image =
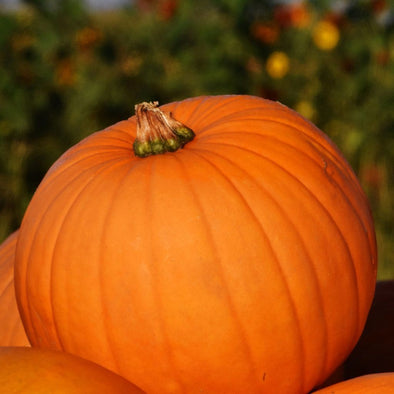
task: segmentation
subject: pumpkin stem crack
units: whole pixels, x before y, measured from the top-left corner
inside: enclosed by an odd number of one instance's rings
[[[159,103],[156,101],[154,102],[144,102],[135,106],[136,117],[137,121],[137,134],[133,146],[135,155],[141,158],[157,154],[163,154],[167,152],[173,152],[181,148],[193,139],[195,135],[192,130],[180,122],[174,119],[171,112],[165,112],[158,108]]]

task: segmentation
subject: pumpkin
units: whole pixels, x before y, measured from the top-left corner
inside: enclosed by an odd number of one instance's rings
[[[33,394],[38,393],[69,394],[95,394],[99,393],[130,394],[144,393],[140,389],[123,378],[94,363],[63,352],[29,347],[0,347],[0,385],[2,393],[20,393]]]
[[[368,374],[387,372],[394,372],[394,280],[377,281],[374,298],[367,320],[366,324],[360,339],[348,358],[345,363],[345,377],[350,378]]]
[[[28,346],[29,342],[24,329],[22,323],[17,306],[14,287],[14,267],[15,253],[18,231],[16,231],[9,236],[0,244],[0,346]]]
[[[127,378],[149,393],[284,393],[304,393],[321,383],[343,362],[360,337],[373,297],[377,267],[375,234],[368,202],[353,171],[333,143],[317,128],[286,106],[257,97],[232,95],[197,97],[159,107],[157,103],[145,103],[136,107],[136,115],[89,136],[63,154],[47,173],[33,196],[22,221],[16,256],[16,295],[29,339],[35,346],[64,350],[101,364]]]
[[[316,391],[314,391],[314,394],[392,394],[394,391],[394,372],[390,372],[388,373],[382,373],[370,374],[361,376],[340,382]]]

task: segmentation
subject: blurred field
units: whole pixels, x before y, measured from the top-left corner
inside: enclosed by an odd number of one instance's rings
[[[386,1],[377,1],[343,2],[321,1],[319,8],[300,2],[285,5],[259,1],[223,0],[207,1],[175,0],[137,1],[122,10],[98,12],[86,9],[76,0],[53,2],[42,0],[28,2],[19,10],[11,12],[0,9],[0,241],[18,227],[31,196],[50,165],[69,147],[91,133],[132,115],[134,104],[142,101],[157,100],[161,103],[203,94],[252,94],[279,101],[295,109],[315,123],[337,143],[355,171],[369,199],[376,224],[379,253],[379,278],[394,278],[394,215],[393,192],[394,168],[394,35],[393,10]]]

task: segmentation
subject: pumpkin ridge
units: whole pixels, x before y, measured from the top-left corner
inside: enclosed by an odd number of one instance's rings
[[[287,170],[271,159],[257,152],[244,148],[240,148],[235,145],[227,144],[237,148],[247,150],[252,153],[256,154],[262,158],[267,160],[271,162],[271,164],[279,168],[290,176],[298,182],[314,199],[322,209],[328,216],[331,222],[337,230],[339,236],[342,240],[348,255],[348,259],[352,266],[352,271],[354,275],[354,282],[356,286],[355,290],[355,294],[357,299],[357,312],[356,310],[357,318],[357,328],[361,327],[360,326],[360,311],[358,307],[359,303],[360,293],[358,277],[357,272],[355,266],[355,259],[352,253],[348,242],[346,238],[343,234],[343,230],[340,229],[329,211],[325,207],[323,203],[319,200],[317,195],[310,190],[303,182]],[[353,204],[348,199],[347,193],[344,193],[341,187],[339,187],[338,183],[333,180],[332,181],[335,185],[335,189],[340,192],[344,199],[346,203],[350,208],[353,212],[355,219],[359,222],[361,226],[364,231],[366,238],[369,239],[364,223],[359,214],[355,209]],[[371,250],[368,243],[368,251],[371,255]],[[299,151],[298,154],[303,154],[303,152]]]
[[[333,179],[330,180],[341,193],[346,201],[347,205],[350,207],[353,212],[355,217],[360,223],[363,229],[367,239],[369,239],[368,233],[366,229],[367,227],[364,220],[370,219],[372,218],[363,218],[363,216],[355,206],[359,205],[358,203],[350,201],[348,197],[348,193],[344,193],[338,182]],[[215,141],[215,146],[221,145],[243,150],[255,154],[264,159],[270,161],[274,165],[283,170],[294,178],[292,174],[277,163],[273,161],[270,157],[262,155],[256,149],[256,151],[243,147],[238,146],[230,143],[219,142]],[[300,150],[295,146],[289,144],[280,140],[281,144],[289,147],[292,149],[296,150],[298,155],[304,156],[307,160],[311,160],[312,164],[316,164],[318,168],[321,167],[317,161],[313,159],[313,157]],[[311,191],[301,182],[316,199],[318,197]],[[372,250],[369,243],[368,245],[369,253]],[[323,207],[325,205],[318,200],[320,205]],[[341,175],[340,169],[337,169],[338,174]],[[301,181],[295,177],[299,182]],[[259,134],[256,135],[259,136]]]
[[[44,191],[51,187],[52,187],[52,182],[65,175],[67,171],[73,170],[74,167],[82,165],[84,161],[92,160],[96,155],[99,159],[103,157],[103,152],[99,152],[92,154],[90,154],[76,160],[68,156],[67,161],[70,161],[67,166],[63,161],[63,155],[58,160],[59,160],[62,161],[60,169],[57,165],[57,161],[54,163],[54,167],[51,167],[48,172],[45,176],[46,184],[40,184],[37,190]],[[102,160],[94,166],[110,164],[113,161],[118,162],[120,161],[119,157],[113,157],[113,152],[107,154],[111,157],[106,160]],[[78,150],[67,152],[65,153],[71,153],[74,155],[79,156],[83,148]],[[129,163],[129,158],[126,157],[121,160]],[[91,167],[89,165],[88,167],[87,171],[91,171]],[[80,175],[82,173],[77,173],[76,177]]]
[[[302,118],[295,112],[291,115],[296,118],[302,119],[303,123],[301,124],[295,124],[281,115],[283,114],[288,115],[289,108],[285,107],[287,110],[275,107],[273,109],[267,108],[251,108],[243,111],[244,114],[246,111],[255,112],[249,116],[243,116],[241,121],[271,122],[277,124],[286,126],[299,133],[310,143],[311,140],[318,145],[319,149],[325,152],[334,160],[341,165],[341,169],[347,172],[349,169],[338,159],[335,144],[324,135],[318,128],[308,121]],[[304,123],[307,123],[308,126],[312,126],[315,133],[308,129]],[[274,110],[276,115],[271,115]],[[270,112],[271,114],[267,114],[264,112]],[[343,154],[340,158],[344,159]],[[236,118],[230,120],[237,120]],[[324,143],[321,143],[323,139]]]
[[[246,122],[245,121],[265,122],[266,123],[270,122],[276,124],[286,126],[305,137],[305,141],[312,145],[316,150],[316,147],[311,143],[311,139],[318,147],[319,151],[324,151],[336,165],[339,168],[348,175],[353,184],[359,188],[357,180],[355,177],[354,173],[344,166],[339,159],[335,156],[334,147],[325,139],[326,144],[321,143],[321,138],[316,138],[315,134],[308,134],[303,128],[297,127],[290,122],[286,122],[280,119],[273,116],[269,117],[256,117],[243,118],[238,121]],[[233,132],[226,131],[222,134],[238,133],[245,134],[250,134],[257,135],[262,137],[266,137],[266,134],[249,131],[238,130]],[[217,122],[219,128],[224,119],[221,119],[216,121],[212,124],[206,127],[214,128]],[[213,135],[217,135],[220,133],[215,131],[209,130]],[[199,137],[203,134],[205,127],[200,130]],[[318,135],[322,137],[320,130],[316,129],[319,133]],[[234,121],[239,119],[229,119]],[[327,144],[328,144],[331,149],[328,148]]]
[[[225,100],[220,100],[218,96],[207,96],[202,99],[204,100],[199,100],[196,97],[197,105],[193,112],[194,117],[190,116],[187,122],[188,124],[199,123],[203,120],[209,119],[212,115],[216,116],[219,111],[226,107],[226,106],[236,104],[237,100],[237,95],[229,95],[225,97]],[[216,103],[212,105],[207,106],[213,101]]]
[[[78,181],[85,176],[86,173],[91,172],[91,168],[89,168],[79,173],[65,184],[51,200],[50,203],[47,204],[39,222],[35,224],[34,228],[29,230],[34,234],[31,240],[30,249],[29,249],[31,254],[31,245],[34,244],[37,236],[37,230],[41,225],[42,221],[46,218],[48,212],[51,208],[62,195],[64,191],[69,188],[71,184]],[[26,304],[28,307],[29,311],[28,315],[24,314],[24,319],[28,319],[30,322],[30,317],[33,313],[32,309],[34,306],[26,299]],[[28,274],[28,268],[26,271],[24,289],[28,289],[29,278],[33,276]],[[104,167],[105,171],[107,163],[99,163],[96,167]],[[54,181],[58,179],[57,171],[55,171],[54,176],[50,181]],[[52,294],[53,292],[52,288],[54,283],[51,280],[50,285],[50,289],[47,290]],[[51,313],[52,317],[51,319],[56,327],[54,320],[53,311],[53,304],[52,306]],[[59,337],[58,339],[58,346],[61,350],[63,347],[61,344]],[[51,262],[50,266],[51,278],[52,276],[53,264]],[[51,188],[52,182],[44,186]],[[29,327],[32,327],[32,334],[35,330],[28,322]],[[29,266],[29,262],[27,260],[26,264]],[[56,328],[56,335],[58,335],[58,331]],[[96,170],[96,175],[100,171]],[[53,260],[53,250],[51,258]],[[32,335],[37,338],[36,334]],[[81,191],[77,193],[78,196]],[[52,298],[50,298],[51,302],[52,304]],[[62,174],[63,170],[59,173]],[[87,186],[85,185],[82,190]],[[91,181],[94,179],[93,177]]]
[[[285,146],[297,151],[296,153],[306,157],[319,167],[321,167],[321,160],[317,160],[317,158],[310,154],[305,153],[305,151],[301,150],[297,146],[290,143],[287,140],[278,138],[277,136],[265,134],[265,135],[257,133],[246,131],[247,132],[239,131],[228,131],[226,132],[215,132],[214,134],[207,136],[202,140],[200,138],[200,143],[205,143],[211,145],[215,145],[219,144],[231,146],[237,146],[230,143],[226,143],[219,141],[220,142],[215,141],[215,137],[220,136],[226,137],[230,135],[238,135],[243,136],[252,135],[258,138],[262,138],[265,140],[270,140],[278,143],[283,146]],[[316,151],[316,147],[313,147],[313,150]],[[213,139],[213,142],[209,141]],[[307,143],[309,141],[304,141]]]
[[[70,213],[78,203],[79,199],[84,196],[85,192],[95,181],[98,175],[109,174],[119,167],[124,167],[124,162],[115,161],[111,166],[106,162],[105,164],[99,163],[93,176],[85,182],[83,186],[69,201],[72,201],[67,208],[63,208],[63,217],[61,221],[59,221],[57,232],[57,236],[54,242],[55,247],[53,249],[51,255],[50,274],[52,278],[50,282],[50,293],[52,294],[50,298],[51,302],[52,316],[53,316],[52,320],[54,324],[62,351],[64,348],[63,343],[64,339],[61,341],[61,336],[56,323],[57,318],[53,302],[57,297],[53,293],[56,281],[54,275],[56,264],[57,247],[59,244],[58,240],[62,233]],[[108,353],[112,354],[112,347],[109,345]],[[102,325],[105,326],[105,319],[103,319]],[[79,179],[79,175],[75,178]],[[132,167],[128,172],[133,169]],[[66,188],[70,186],[67,185]],[[115,357],[114,360],[116,364]]]
[[[199,135],[202,135],[206,129],[210,129],[217,125],[221,126],[225,123],[235,121],[239,121],[241,122],[250,120],[254,120],[257,122],[268,120],[270,120],[270,118],[265,119],[257,116],[252,118],[248,118],[243,116],[246,111],[250,111],[255,113],[264,111],[270,108],[259,106],[257,107],[252,107],[245,109],[241,109],[222,116],[220,118],[216,116],[215,120],[211,123],[206,124],[199,129]],[[216,134],[216,132],[209,130],[212,133]],[[203,118],[206,119],[206,117]],[[276,118],[271,118],[274,119]]]
[[[211,246],[212,253],[216,258],[217,264],[219,268],[221,282],[225,291],[226,303],[231,314],[234,325],[239,333],[239,336],[242,340],[243,348],[245,356],[249,364],[249,369],[248,373],[255,376],[257,382],[260,381],[258,372],[256,369],[252,354],[251,347],[247,338],[244,327],[242,326],[241,321],[238,317],[237,309],[229,291],[222,264],[221,259],[218,255],[216,245],[215,247],[216,242],[212,234],[211,226],[206,214],[200,197],[189,176],[185,163],[177,156],[176,158],[182,165],[182,171],[188,182],[191,193],[194,197],[195,202],[202,217],[206,230],[207,237]],[[200,157],[195,151],[192,153]],[[210,165],[212,165],[209,161],[204,158]],[[223,174],[218,171],[221,177]]]
[[[187,394],[187,391],[181,378],[181,376],[178,372],[171,344],[163,315],[162,298],[160,294],[159,284],[157,282],[155,286],[151,286],[153,297],[157,306],[156,310],[158,311],[161,336],[164,342],[163,346],[165,351],[161,353],[164,354],[167,361],[167,366],[171,371],[172,377],[181,388],[181,392]],[[146,199],[147,208],[151,205],[151,197],[154,192],[153,181],[154,183],[154,178],[153,174],[155,174],[154,167],[159,162],[155,161],[151,161],[150,169],[150,173],[148,177]],[[148,265],[151,273],[151,277],[155,277],[152,271],[156,271],[155,262],[158,259],[152,258],[153,263]],[[153,214],[152,209],[147,209],[149,222],[152,222]],[[154,245],[154,232],[150,231],[150,242]],[[155,258],[154,248],[150,248],[150,254]],[[172,155],[176,158],[179,155]]]
[[[238,194],[247,209],[260,229],[263,236],[268,242],[269,246],[270,244],[269,238],[264,229],[260,221],[251,208],[249,203],[240,190],[240,189],[235,186],[229,177],[225,174],[219,168],[203,155],[197,155],[201,158],[209,162],[227,181],[233,188],[234,192]],[[279,269],[283,283],[284,283],[287,290],[289,302],[292,307],[295,322],[298,328],[299,337],[301,344],[300,350],[301,354],[305,355],[304,340],[301,335],[301,328],[297,311],[290,295],[291,292],[279,259],[273,249],[271,248],[272,252],[275,257],[275,262]],[[259,188],[264,190],[264,192],[278,209],[282,212],[284,218],[293,226],[293,223],[291,222],[286,214],[268,191],[258,183]],[[208,153],[218,156],[235,166],[245,174],[245,176],[254,181],[249,175],[248,172],[241,168],[231,160],[226,157],[221,155],[216,152],[210,152]],[[310,265],[314,267],[313,261],[310,257],[303,240],[297,236],[298,232],[294,231],[298,239],[299,238],[306,255],[310,261]],[[316,286],[319,300],[323,299],[322,298],[320,286]],[[305,366],[301,365],[301,375],[303,378],[304,374]],[[305,391],[304,387],[305,383],[302,379],[301,384],[302,392]],[[322,314],[325,327],[327,326],[324,314]],[[327,338],[327,327],[325,330],[324,338]],[[327,363],[326,357],[325,356],[323,366]],[[324,309],[324,305],[321,302],[321,309]],[[304,356],[300,359],[305,360]],[[196,153],[195,149],[192,153]],[[319,283],[317,279],[315,283]]]
[[[105,335],[108,342],[107,350],[107,354],[111,354],[113,364],[116,371],[123,371],[114,353],[113,349],[114,349],[112,336],[110,334],[110,330],[108,326],[108,319],[106,319],[104,315],[108,315],[105,299],[105,291],[104,270],[105,264],[103,264],[103,257],[104,253],[102,251],[105,244],[106,235],[106,231],[110,217],[112,212],[112,208],[116,201],[116,197],[118,194],[121,187],[125,182],[125,180],[129,178],[130,174],[134,172],[135,167],[130,167],[118,182],[117,186],[113,188],[112,196],[109,200],[108,208],[105,216],[103,222],[99,245],[100,245],[101,251],[98,255],[98,276],[100,285],[96,287],[97,290],[100,294],[100,305],[103,313],[101,313],[102,317],[102,324],[104,328]]]
[[[319,200],[315,194],[305,185],[296,177],[277,163],[266,157],[257,152],[252,151],[245,148],[240,148],[239,146],[228,144],[230,146],[238,149],[247,150],[252,153],[256,154],[262,158],[269,161],[273,165],[281,169],[282,170],[298,182],[316,202],[321,209],[325,212],[328,219],[332,225],[333,225],[337,232],[338,237],[343,241],[343,245],[347,252],[348,256],[347,260],[350,264],[353,272],[356,284],[355,293],[354,293],[358,303],[359,296],[358,277],[354,266],[355,260],[351,252],[347,241],[343,234],[342,230],[338,226],[336,222],[333,218],[331,214]],[[359,331],[360,323],[360,311],[357,304],[357,323],[354,328]],[[222,157],[225,160],[233,162],[226,157],[222,156],[217,151],[213,152],[209,150],[206,151],[214,155]],[[327,367],[328,355],[325,360],[325,370]],[[321,300],[321,290],[319,285],[318,290]],[[240,165],[234,163],[234,165],[241,169]],[[274,202],[275,203],[274,197],[270,197]],[[311,266],[315,266],[311,260]],[[354,217],[358,218],[357,212]],[[324,319],[326,327],[328,325]],[[195,154],[197,150],[193,150]],[[267,192],[267,196],[271,194]],[[284,213],[284,217],[288,217]],[[305,245],[305,244],[302,240],[302,244]],[[249,174],[245,171],[246,175]],[[327,339],[325,343],[328,343]],[[200,149],[198,150],[204,151]]]
[[[204,119],[204,111],[201,111],[201,106],[204,106],[207,101],[209,101],[210,97],[206,97],[199,101],[196,100],[197,103],[194,108],[192,112],[189,116],[187,120],[187,123],[199,123],[201,118]],[[177,105],[174,109],[174,113],[180,106],[180,111],[182,111],[182,101],[178,101]],[[191,99],[191,101],[196,101],[193,99]]]

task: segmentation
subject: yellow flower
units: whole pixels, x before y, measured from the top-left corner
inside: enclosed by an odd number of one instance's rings
[[[315,110],[312,104],[308,101],[304,100],[305,101],[301,101],[296,105],[295,109],[299,114],[308,119],[311,120],[313,119],[315,114]]]
[[[313,39],[316,45],[319,49],[326,50],[330,50],[334,48],[338,43],[340,36],[339,30],[338,30],[337,26],[330,22],[326,21],[319,21],[313,30]]]
[[[282,78],[288,73],[290,66],[290,62],[289,58],[286,53],[279,51],[274,51],[268,58],[266,64],[266,70],[269,75],[273,78],[278,79]]]

